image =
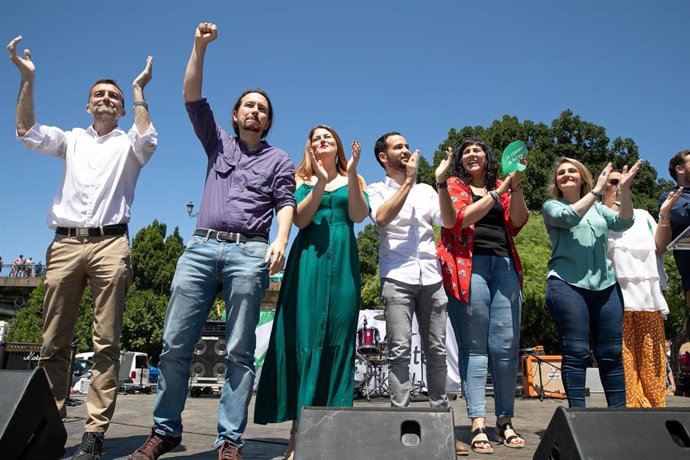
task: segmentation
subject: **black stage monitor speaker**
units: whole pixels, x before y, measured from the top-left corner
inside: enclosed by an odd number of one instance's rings
[[[642,409],[567,409],[559,406],[552,418],[533,457],[534,460],[622,459],[631,460],[635,459],[654,460],[690,459],[690,408]]]
[[[37,367],[38,361],[40,354],[42,343],[18,342],[2,342],[0,345],[0,369],[31,370]]]
[[[409,408],[366,408],[304,407],[301,413],[295,456],[299,460],[383,459],[438,460],[444,459],[451,460],[456,459],[453,414],[452,409],[430,408],[425,409]]]
[[[44,369],[38,368],[33,371],[0,370],[0,456],[3,460],[46,459],[58,459],[63,455],[67,434],[49,387]]]
[[[205,325],[200,339],[195,347],[191,367],[191,377],[214,378],[224,378],[226,370],[227,344],[226,343],[226,323],[223,321],[208,321]]]

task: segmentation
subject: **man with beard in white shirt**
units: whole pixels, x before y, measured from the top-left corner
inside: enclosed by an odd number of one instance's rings
[[[388,346],[388,376],[392,407],[407,407],[410,402],[410,388],[409,366],[411,355],[412,317],[416,315],[426,362],[428,396],[431,407],[449,407],[445,388],[447,375],[445,340],[447,297],[442,283],[432,224],[453,227],[453,222],[442,222],[438,194],[429,184],[416,184],[419,151],[410,152],[408,141],[400,133],[391,132],[381,136],[376,142],[374,152],[377,160],[387,173],[384,181],[370,184],[367,189],[370,198],[371,212],[370,216],[376,225],[380,240],[379,264]],[[468,447],[456,440],[457,455],[468,455]],[[446,183],[438,183],[437,187],[444,187]]]
[[[114,413],[117,393],[120,351],[119,340],[123,319],[125,296],[132,279],[128,226],[136,183],[141,170],[154,153],[157,145],[157,134],[151,122],[142,91],[152,77],[152,58],[148,56],[145,68],[132,83],[135,117],[134,124],[127,133],[118,127],[118,120],[125,115],[123,92],[112,79],[97,80],[90,89],[86,110],[93,120],[88,129],[76,128],[68,131],[36,122],[34,99],[35,66],[28,49],[24,51],[24,57],[18,56],[15,48],[23,36],[17,36],[8,45],[9,57],[19,70],[21,79],[16,111],[16,135],[27,148],[64,160],[62,179],[47,217],[47,225],[55,231],[55,237],[47,251],[45,282],[43,341],[39,364],[45,371],[60,414],[66,418],[65,400],[70,382],[71,347],[81,299],[87,282],[91,284],[93,300],[93,327],[92,338],[94,354],[91,382],[86,402],[88,416],[81,444],[72,460],[100,460],[104,436]]]

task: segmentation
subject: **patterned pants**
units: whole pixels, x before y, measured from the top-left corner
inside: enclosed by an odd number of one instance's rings
[[[623,359],[625,372],[626,392],[626,406],[630,408],[649,407],[666,407],[666,364],[664,322],[660,311],[624,311],[623,326]]]

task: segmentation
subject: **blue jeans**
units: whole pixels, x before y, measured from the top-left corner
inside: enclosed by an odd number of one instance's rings
[[[154,430],[161,435],[180,436],[183,430],[181,417],[186,399],[193,351],[217,294],[222,287],[226,306],[227,367],[222,395],[220,400],[218,418],[218,436],[214,443],[214,448],[226,441],[238,446],[244,445],[241,437],[247,425],[247,412],[255,378],[254,355],[256,343],[255,329],[259,318],[260,304],[268,284],[268,268],[263,259],[269,245],[261,242],[249,242],[241,244],[208,240],[204,237],[193,236],[178,262],[171,289],[171,296],[164,324],[163,341],[163,351],[160,357],[158,391],[153,412]]]
[[[586,370],[590,362],[590,341],[593,347],[607,401],[609,407],[626,407],[625,376],[622,355],[623,307],[622,297],[618,283],[600,291],[593,291],[573,286],[560,279],[552,277],[547,281],[546,302],[549,310],[554,320],[559,337],[563,357],[561,372],[570,407],[585,407],[585,388]]]
[[[518,367],[518,351],[520,331],[521,295],[519,280],[512,260],[506,257],[474,255],[472,259],[472,268],[469,303],[462,302],[449,292],[448,314],[459,348],[459,369],[470,418],[486,417],[486,382],[489,363],[493,380],[496,416],[511,418],[514,413],[514,401]]]

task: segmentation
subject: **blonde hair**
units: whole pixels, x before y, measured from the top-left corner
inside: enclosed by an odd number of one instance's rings
[[[295,175],[305,181],[310,181],[314,173],[314,168],[311,161],[312,139],[314,132],[318,129],[324,129],[330,132],[333,136],[336,142],[337,149],[336,160],[336,168],[339,174],[345,176],[347,175],[347,163],[342,142],[336,131],[332,128],[326,125],[319,124],[310,130],[308,135],[302,160],[297,167]]]
[[[580,162],[574,159],[567,157],[560,157],[555,164],[552,171],[552,180],[548,187],[550,196],[555,199],[562,199],[563,195],[557,184],[557,176],[558,168],[564,163],[570,163],[575,166],[581,177],[580,198],[591,192],[593,185],[593,180],[590,171]]]

